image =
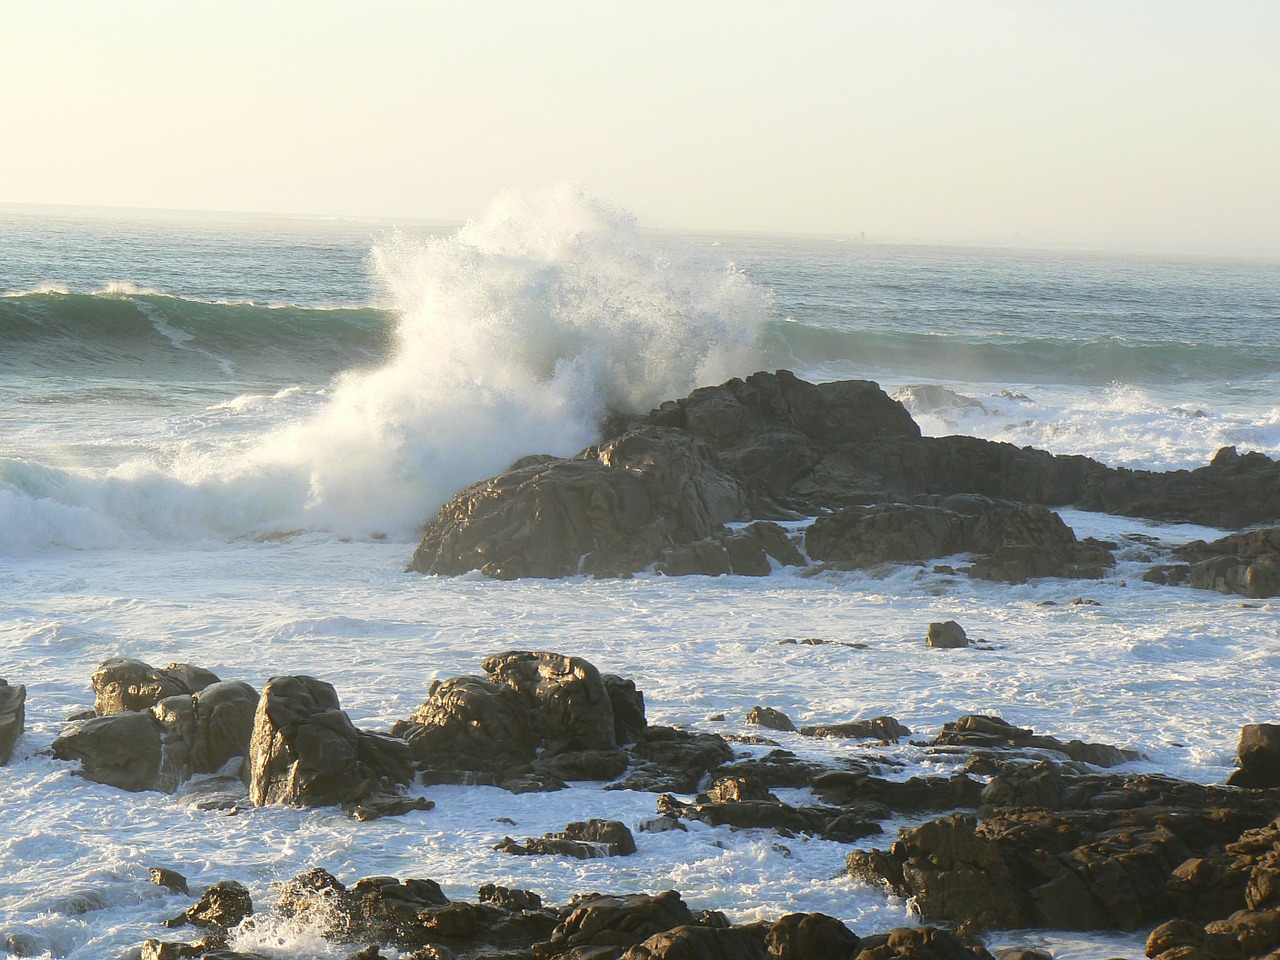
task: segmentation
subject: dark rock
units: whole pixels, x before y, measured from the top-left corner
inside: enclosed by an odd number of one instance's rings
[[[563,577],[582,573],[613,576],[639,571],[657,560],[664,548],[704,540],[728,521],[744,518],[745,496],[740,484],[721,469],[709,445],[683,432],[651,427],[633,431],[565,460],[531,466],[473,485],[446,504],[427,528],[410,566],[423,573],[456,574],[476,569],[501,580],[516,577]]]
[[[788,716],[784,713],[774,708],[756,705],[746,714],[746,723],[762,726],[767,728],[789,732],[794,732],[796,728]]]
[[[189,924],[194,926],[222,931],[227,931],[237,926],[254,911],[249,892],[242,884],[231,880],[219,882],[208,888],[195,905],[176,917],[165,922],[165,926],[176,927]]]
[[[493,681],[509,686],[528,702],[534,726],[544,745],[544,753],[551,755],[573,751],[613,749],[617,745],[614,736],[615,722],[611,697],[597,669],[584,659],[543,652],[535,653],[515,651],[489,658],[482,666]]]
[[[957,813],[904,831],[889,851],[854,852],[848,860],[851,873],[872,882],[886,881],[899,895],[914,897],[924,919],[964,923],[973,928],[1135,929],[1172,917],[1182,901],[1202,898],[1186,887],[1169,883],[1190,857],[1201,857],[1269,819],[1275,801],[1233,790],[1150,777],[1117,778],[1104,775],[1083,778],[1060,795],[1061,808],[1001,807],[985,811],[983,820]],[[1199,871],[1202,882],[1211,871]]]
[[[492,884],[487,884],[480,887],[478,891],[478,900],[482,903],[491,903],[509,911],[524,911],[541,909],[543,905],[541,897],[536,893],[526,890],[509,888]]]
[[[635,743],[642,734],[647,725],[643,693],[637,689],[634,681],[610,674],[602,674],[601,678],[609,697],[612,706],[614,718],[614,740],[619,745]]]
[[[250,746],[249,796],[254,804],[286,803],[304,806],[356,804],[376,793],[394,792],[394,785],[411,782],[413,775],[407,748],[389,738],[357,731],[341,708],[333,686],[308,676],[282,676],[269,679],[258,704]]]
[[[933,926],[896,928],[887,934],[862,939],[862,953],[857,954],[857,960],[994,960],[989,952],[980,945],[969,945],[950,932]]]
[[[594,894],[574,898],[565,917],[545,942],[534,944],[531,951],[538,960],[551,960],[577,950],[582,958],[590,957],[589,948],[627,948],[643,942],[657,934],[693,923],[695,919],[677,891],[668,891],[654,896],[639,894],[624,896],[609,896]]]
[[[181,694],[192,694],[219,680],[212,672],[187,664],[171,664],[163,669],[157,669],[139,660],[128,658],[113,658],[102,662],[92,676],[92,685],[95,695],[95,713],[102,716],[128,711],[146,710],[168,697]]]
[[[630,855],[636,852],[637,848],[631,831],[619,821],[593,819],[586,821],[567,824],[565,831],[525,840],[522,844],[506,837],[493,848],[502,852],[519,855],[562,855],[582,859]]]
[[[466,676],[433,683],[428,698],[409,719],[393,725],[392,734],[408,740],[413,757],[429,766],[457,769],[496,771],[531,762],[536,753],[537,739],[531,727],[527,702],[511,687],[482,678]]]
[[[850,960],[858,954],[861,939],[837,919],[818,913],[785,915],[769,927],[765,940],[768,955],[779,960]]]
[[[774,522],[764,521],[757,521],[744,528],[744,533],[751,537],[768,556],[783,566],[805,566],[804,556],[783,527]]]
[[[1254,788],[1264,788],[1280,786],[1280,725],[1262,723],[1245,725],[1242,729],[1238,750],[1239,768],[1228,778],[1228,783],[1235,786]]]
[[[955,621],[946,621],[944,622],[933,622],[929,624],[926,642],[927,646],[938,648],[960,648],[967,647],[970,642],[962,626]]]
[[[1280,527],[1269,527],[1226,536],[1210,543],[1195,541],[1174,550],[1175,557],[1189,562],[1185,568],[1185,575],[1178,573],[1176,581],[1172,573],[1166,575],[1167,579],[1156,582],[1184,582],[1193,587],[1253,598],[1280,596]]]
[[[770,574],[772,569],[767,555],[756,539],[747,532],[732,534],[724,539],[724,547],[732,572],[737,575],[762,577]]]
[[[632,771],[626,779],[605,789],[630,789],[657,792],[693,793],[707,771],[733,760],[733,750],[720,735],[684,731],[662,726],[648,726],[633,749],[634,763]]]
[[[632,947],[623,954],[621,960],[770,960],[757,929],[736,927],[721,928],[698,925],[686,925],[659,933]]]
[[[162,743],[162,761],[156,784],[156,789],[171,792],[195,774],[216,773],[235,757],[247,757],[258,697],[252,687],[242,682],[212,682],[194,694],[181,694],[165,698],[149,708],[159,725]]]
[[[799,732],[804,736],[830,738],[894,740],[911,735],[911,730],[891,716],[881,716],[869,719],[849,721],[837,724],[810,726],[802,727]]]
[[[697,796],[700,803],[726,803],[760,801],[776,802],[777,798],[771,794],[759,779],[749,776],[719,777],[706,792]]]
[[[1136,751],[1122,749],[1107,744],[1089,743],[1073,739],[1065,742],[1049,736],[1037,735],[1030,729],[1019,728],[998,717],[972,714],[943,725],[943,729],[932,742],[936,746],[960,746],[1028,751],[1051,751],[1064,754],[1073,760],[1107,768],[1140,759],[1142,755]]]
[[[684,803],[668,793],[657,798],[659,814],[704,822],[713,826],[728,826],[736,828],[769,828],[785,835],[805,833],[840,842],[849,842],[882,832],[879,824],[850,813],[844,808],[808,806],[796,807],[782,802],[766,794],[763,798],[716,800],[706,794],[694,803]]]
[[[25,729],[25,710],[26,688],[22,685],[11,686],[7,681],[0,679],[0,766],[7,764],[11,758],[16,741]]]
[[[183,895],[189,895],[189,888],[185,877],[173,870],[160,867],[149,867],[149,873],[151,882],[157,885],[162,886],[174,893],[179,893]]]
[[[80,775],[90,780],[135,792],[155,788],[161,764],[160,725],[150,713],[121,712],[68,724],[62,735],[52,743],[52,753],[59,760],[81,760]]]
[[[982,784],[964,773],[948,777],[912,777],[904,781],[884,779],[856,771],[828,771],[814,778],[812,782],[813,791],[827,803],[842,807],[855,805],[876,804],[900,813],[969,808],[977,808],[982,794]]]

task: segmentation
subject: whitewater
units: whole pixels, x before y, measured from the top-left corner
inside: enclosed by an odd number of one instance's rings
[[[1218,531],[1064,511],[1074,529],[1121,543],[1118,567],[1102,581],[1041,581],[1012,588],[909,567],[803,576],[496,582],[405,573],[419,527],[452,493],[530,453],[570,454],[593,441],[597,421],[611,410],[643,411],[699,386],[782,366],[810,379],[869,377],[900,398],[929,434],[963,433],[1154,470],[1201,466],[1222,446],[1280,454],[1280,267],[1083,253],[879,244],[844,238],[659,233],[573,187],[526,196],[507,193],[465,225],[234,216],[208,217],[0,208],[0,678],[28,685],[27,730],[0,776],[0,950],[43,957],[123,958],[189,902],[147,882],[148,865],[179,869],[194,889],[235,878],[267,906],[273,883],[320,865],[347,882],[369,874],[431,877],[460,899],[488,881],[535,890],[554,903],[577,893],[680,890],[694,908],[724,909],[734,921],[821,910],[865,934],[912,921],[911,905],[842,875],[847,844],[690,824],[690,833],[639,834],[636,856],[583,862],[495,853],[502,835],[536,836],[593,815],[637,825],[655,815],[655,795],[586,787],[518,797],[490,787],[418,787],[436,809],[363,824],[335,810],[200,811],[165,793],[132,794],[82,780],[46,753],[68,716],[92,704],[89,675],[108,656],[196,663],[260,689],[273,674],[307,673],[332,682],[357,727],[383,730],[418,707],[433,680],[477,672],[484,657],[509,649],[557,650],[637,681],[652,721],[723,733],[749,733],[745,711],[763,703],[807,724],[891,714],[925,737],[964,712],[989,712],[1041,732],[1132,747],[1148,757],[1132,768],[1219,783],[1229,774],[1241,723],[1278,720],[1273,678],[1280,659],[1278,605],[1140,582],[1140,564],[1169,546]],[[993,941],[1049,946],[1061,957],[1140,956],[1142,938],[1025,931]],[[236,945],[284,958],[344,956],[310,929],[264,924]],[[988,648],[941,652],[923,647],[928,622],[949,618]],[[832,760],[863,748],[769,732],[797,755]],[[908,762],[900,775],[947,767],[907,742],[874,754]],[[779,645],[796,636],[855,642],[866,647]]]

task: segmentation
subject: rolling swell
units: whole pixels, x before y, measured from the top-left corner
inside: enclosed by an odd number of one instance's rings
[[[1274,375],[1274,361],[1263,351],[1251,351],[1241,346],[1107,337],[1080,339],[1020,336],[994,337],[908,332],[842,330],[781,321],[773,323],[770,332],[774,350],[801,369],[874,376],[910,375],[917,378],[1019,384],[1107,385],[1116,382],[1137,385],[1159,385],[1174,382],[1237,381]]]
[[[28,373],[90,371],[103,374],[114,368],[182,371],[184,375],[226,376],[285,368],[295,372],[308,371],[326,377],[344,368],[384,361],[396,323],[392,312],[371,308],[324,308],[199,301],[158,293],[103,293],[31,292],[0,297],[0,367]]]

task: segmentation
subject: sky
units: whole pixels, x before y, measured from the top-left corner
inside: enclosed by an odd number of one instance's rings
[[[860,235],[873,239],[1071,246],[1280,257],[1280,4],[1272,0],[773,0],[437,2],[433,0],[217,0],[7,0],[0,13],[0,202],[67,204],[460,220],[479,215],[496,194],[571,180],[655,227]]]

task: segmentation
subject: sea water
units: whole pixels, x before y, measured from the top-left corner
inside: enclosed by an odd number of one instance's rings
[[[930,434],[966,433],[1156,470],[1200,466],[1222,445],[1280,455],[1280,270],[1275,264],[1164,260],[1087,253],[875,244],[847,238],[656,233],[577,189],[560,188],[532,196],[503,195],[466,225],[15,208],[0,209],[0,678],[28,685],[27,730],[0,778],[0,940],[49,957],[120,957],[190,903],[147,882],[146,866],[177,868],[196,891],[221,879],[238,879],[267,908],[274,883],[319,865],[348,882],[369,874],[434,877],[451,897],[472,899],[486,881],[529,888],[558,903],[576,893],[680,890],[694,908],[720,908],[739,921],[817,909],[866,934],[915,921],[911,905],[843,875],[847,844],[691,823],[689,833],[640,834],[636,856],[592,861],[509,857],[491,849],[504,835],[536,836],[593,815],[639,824],[655,814],[655,795],[577,785],[559,793],[514,795],[488,787],[419,787],[436,808],[362,825],[333,809],[200,812],[163,793],[132,794],[85,781],[46,753],[68,716],[91,705],[90,674],[108,656],[197,663],[260,688],[272,674],[306,673],[331,681],[357,726],[381,730],[415,710],[433,680],[478,671],[484,657],[509,649],[557,650],[637,681],[652,721],[738,734],[752,705],[776,706],[801,724],[892,714],[924,738],[960,714],[982,710],[1048,734],[1114,743],[1145,754],[1132,768],[1216,783],[1228,776],[1241,723],[1276,720],[1280,630],[1276,604],[1143,583],[1138,576],[1153,552],[1217,531],[1064,511],[1075,530],[1119,542],[1119,565],[1105,580],[996,585],[904,566],[822,575],[500,582],[405,573],[419,527],[453,493],[530,452],[569,454],[591,441],[607,409],[643,410],[701,385],[780,366],[810,378],[869,377],[898,395]],[[786,749],[820,760],[873,754],[888,776],[949,772],[948,762],[906,742],[891,750],[770,732]],[[1062,957],[1140,956],[1141,938],[1028,931],[997,940],[1050,946]],[[266,923],[238,944],[283,958],[343,956],[314,930]],[[928,622],[956,618],[985,648],[938,652],[923,645]],[[783,645],[808,636],[862,645]]]

